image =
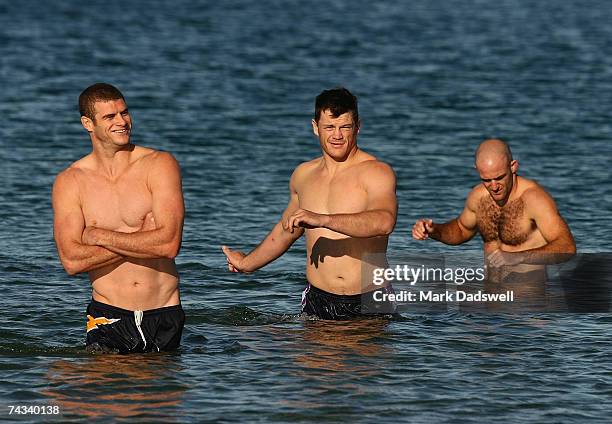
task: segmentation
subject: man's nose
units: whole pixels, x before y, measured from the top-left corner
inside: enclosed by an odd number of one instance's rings
[[[121,114],[117,114],[115,117],[114,122],[115,124],[123,126],[127,121],[125,117]]]
[[[490,186],[492,190],[496,191],[498,187],[499,183],[496,181],[492,181]]]
[[[335,128],[333,133],[333,137],[336,139],[340,139],[344,137],[343,136],[342,132],[340,128]]]

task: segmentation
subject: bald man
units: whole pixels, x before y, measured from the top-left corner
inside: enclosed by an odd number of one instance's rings
[[[475,165],[482,183],[474,187],[467,197],[464,208],[459,217],[442,224],[435,223],[430,219],[419,219],[414,225],[412,231],[413,238],[417,240],[433,239],[449,245],[457,245],[469,241],[478,231],[483,238],[486,263],[493,268],[505,265],[516,265],[513,271],[528,272],[542,268],[542,264],[558,262],[576,251],[575,243],[569,227],[559,213],[552,197],[536,182],[517,175],[518,162],[512,158],[511,150],[504,141],[494,139],[485,141],[479,145],[475,155]]]

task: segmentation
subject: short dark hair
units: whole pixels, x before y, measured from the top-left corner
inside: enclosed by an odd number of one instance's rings
[[[93,120],[95,117],[94,103],[100,101],[125,100],[121,92],[115,87],[106,83],[97,83],[88,87],[80,94],[78,103],[81,116],[85,116]]]
[[[315,106],[315,122],[318,122],[323,111],[329,110],[334,118],[335,118],[345,113],[350,112],[356,125],[359,119],[357,99],[350,91],[343,87],[338,87],[329,90],[325,90],[316,97]]]

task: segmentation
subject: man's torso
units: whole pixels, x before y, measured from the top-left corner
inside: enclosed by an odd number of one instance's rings
[[[82,210],[86,226],[93,226],[104,229],[128,233],[137,231],[142,227],[145,216],[152,211],[152,195],[147,184],[147,177],[154,154],[154,150],[136,147],[133,153],[134,159],[125,171],[111,180],[105,176],[88,167],[88,156],[75,164],[78,169],[76,173]],[[126,258],[126,260],[99,268],[89,272],[93,290],[93,298],[98,301],[126,309],[134,310],[139,309],[144,310],[179,304],[178,275],[173,259],[150,259]]]
[[[310,283],[322,290],[338,294],[356,294],[371,290],[378,287],[362,287],[362,275],[361,270],[362,258],[369,253],[378,253],[377,258],[383,257],[387,247],[388,237],[354,238],[324,228],[305,229],[307,252],[307,278]],[[297,188],[300,208],[323,214],[349,214],[363,212],[367,207],[367,192],[362,180],[367,177],[369,163],[376,159],[370,155],[364,154],[367,160],[357,163],[330,176],[318,159],[307,163]],[[377,265],[384,267],[386,263],[382,263]]]
[[[533,219],[530,218],[529,209],[532,205],[527,205],[523,193],[529,189],[539,189],[538,184],[518,176],[521,188],[503,207],[498,206],[484,188],[478,202],[477,213],[477,225],[484,242],[484,253],[487,255],[498,249],[507,252],[518,252],[540,247],[547,244]],[[521,274],[537,271],[544,272],[544,267],[536,265],[519,264],[508,269],[504,274],[516,273]]]

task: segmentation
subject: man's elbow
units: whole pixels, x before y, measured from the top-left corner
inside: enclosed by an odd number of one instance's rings
[[[556,250],[560,253],[572,255],[576,254],[577,250],[575,241],[572,234],[568,232],[569,233],[563,235],[557,239],[557,248]]]
[[[380,230],[381,236],[386,236],[390,235],[393,231],[395,227],[396,221],[395,217],[391,214],[389,213],[385,215],[385,216],[380,222]]]
[[[84,271],[84,270],[80,264],[76,261],[71,260],[67,258],[62,258],[60,259],[64,269],[68,275],[73,276],[74,276]]]
[[[181,244],[180,242],[174,241],[171,242],[164,245],[161,254],[161,256],[168,259],[175,259],[178,255],[180,250]]]

